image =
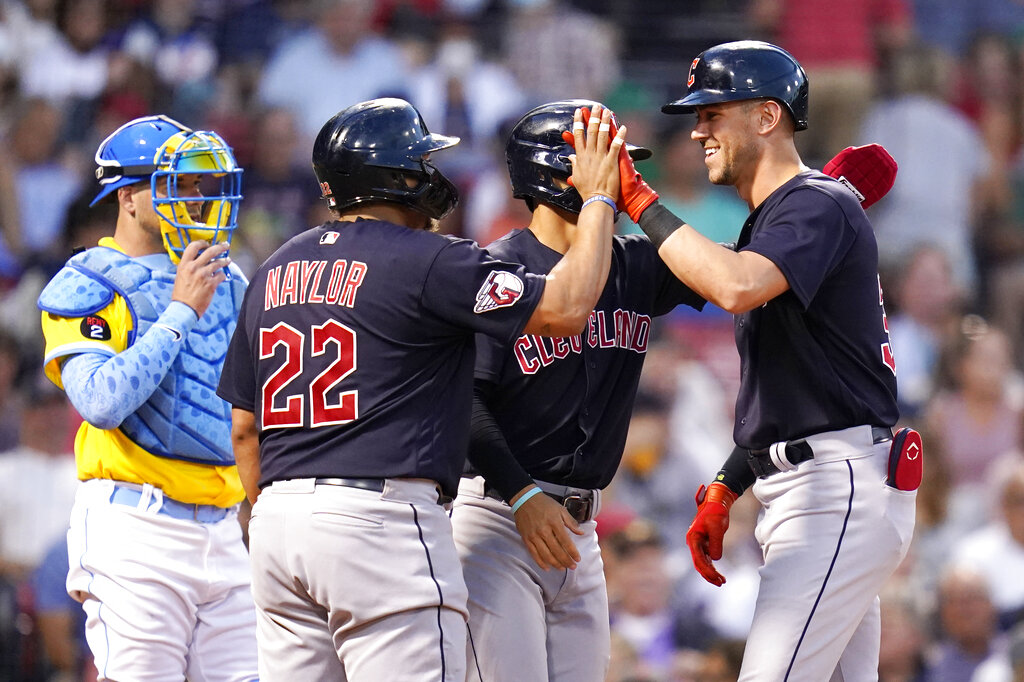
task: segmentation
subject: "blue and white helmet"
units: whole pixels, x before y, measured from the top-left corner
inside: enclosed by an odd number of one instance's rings
[[[241,189],[242,169],[238,167],[231,149],[220,136],[211,131],[194,131],[166,116],[158,115],[134,119],[117,129],[100,144],[95,156],[97,165],[96,176],[102,188],[91,204],[97,203],[121,187],[150,180],[154,210],[159,214],[164,245],[173,262],[179,262],[181,254],[189,242],[202,239],[212,243],[230,241],[237,226],[239,205],[242,198]],[[178,175],[197,173],[205,176],[201,184],[202,194],[197,196],[183,195],[178,191]],[[200,204],[199,219],[193,219],[189,205]]]

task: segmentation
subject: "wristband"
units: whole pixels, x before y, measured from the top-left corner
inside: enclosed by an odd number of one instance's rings
[[[602,194],[595,194],[583,202],[581,209],[586,208],[587,206],[596,202],[603,202],[610,206],[613,210],[613,212],[617,211],[617,207],[615,201],[606,195]]]
[[[542,491],[539,487],[535,486],[534,487],[517,500],[515,504],[512,505],[511,509],[513,514],[517,512],[520,507],[528,500],[534,496],[542,492]]]
[[[669,236],[682,226],[683,221],[656,200],[650,207],[643,211],[637,222],[639,226],[658,249]]]
[[[739,496],[757,479],[748,464],[749,451],[737,446],[729,456],[716,476],[714,480],[723,484]]]

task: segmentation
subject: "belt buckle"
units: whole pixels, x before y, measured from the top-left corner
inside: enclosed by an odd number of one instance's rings
[[[581,495],[571,494],[563,498],[562,504],[577,522],[583,522],[589,519],[593,503],[593,498],[584,499]]]

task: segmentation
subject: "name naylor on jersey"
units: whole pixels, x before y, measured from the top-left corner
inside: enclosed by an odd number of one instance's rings
[[[525,374],[534,374],[540,369],[567,357],[570,353],[581,354],[584,342],[591,348],[623,348],[642,354],[647,352],[651,323],[651,316],[619,309],[613,312],[603,311],[591,311],[585,331],[581,335],[552,338],[533,335],[524,335],[518,338],[512,347],[521,371]]]
[[[338,305],[350,308],[354,306],[357,294],[369,268],[364,262],[338,259],[329,265],[327,260],[312,261],[308,260],[294,261],[270,269],[267,273],[265,292],[265,311],[287,304],[319,304]]]

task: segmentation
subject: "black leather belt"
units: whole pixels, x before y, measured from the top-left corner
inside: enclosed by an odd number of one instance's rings
[[[327,485],[349,487],[378,492],[383,493],[385,485],[385,479],[373,478],[315,478],[315,484],[320,485]]]
[[[383,493],[385,486],[385,479],[373,478],[340,478],[332,477],[330,478],[315,478],[315,484],[320,485],[325,485],[349,487]],[[442,493],[439,486],[437,504],[442,505],[452,502],[452,498]]]
[[[591,520],[595,511],[595,496],[593,490],[564,486],[542,482],[537,482],[538,487],[549,497],[553,499],[565,508],[573,519],[580,523]],[[485,496],[504,501],[504,499],[496,489],[489,487],[485,489]]]
[[[769,448],[749,451],[748,464],[755,475],[761,479],[782,472],[772,460]],[[786,459],[794,466],[814,458],[814,454],[811,445],[804,440],[786,442],[784,451]],[[874,426],[872,430],[873,443],[878,444],[892,439],[892,428]]]

